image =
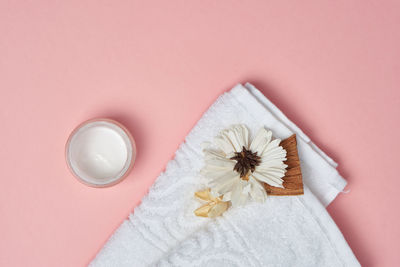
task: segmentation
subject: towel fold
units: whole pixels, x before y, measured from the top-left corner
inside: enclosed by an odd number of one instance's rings
[[[353,266],[359,265],[342,235],[324,208],[342,191],[347,183],[336,170],[337,164],[312,143],[309,138],[260,92],[250,84],[243,86],[239,84],[230,91],[221,95],[203,116],[189,134],[176,152],[175,158],[168,163],[165,172],[161,173],[141,203],[116,231],[89,266],[118,266],[181,265],[241,266],[245,264],[252,266]],[[275,137],[283,139],[297,133],[298,148],[306,194],[302,196],[280,197],[268,197],[265,203],[251,203],[239,208],[230,209],[222,216],[214,220],[194,216],[193,211],[200,205],[193,197],[194,192],[205,187],[206,181],[198,174],[203,164],[201,144],[206,141],[212,141],[219,131],[233,124],[246,124],[253,133],[262,126],[272,130]]]

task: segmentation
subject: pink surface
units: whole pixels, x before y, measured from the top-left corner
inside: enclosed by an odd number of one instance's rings
[[[348,180],[350,193],[340,195],[328,209],[363,266],[397,266],[400,260],[399,174],[397,169],[399,164],[400,68],[400,3],[396,1],[246,1],[205,1],[40,1],[1,1],[0,6],[0,180],[0,266],[84,266],[91,260],[113,231],[138,203],[163,168],[187,133],[217,96],[239,82],[250,81],[258,87],[320,146],[340,164],[339,170]],[[89,188],[76,181],[69,172],[64,160],[64,144],[71,130],[84,119],[105,116],[121,121],[131,130],[137,142],[138,158],[131,175],[122,183],[107,189]]]

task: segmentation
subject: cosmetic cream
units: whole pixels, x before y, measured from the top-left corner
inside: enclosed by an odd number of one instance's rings
[[[109,119],[93,119],[85,122],[78,126],[71,134],[66,145],[66,158],[68,166],[74,175],[82,182],[88,185],[96,187],[103,187],[112,185],[120,181],[126,177],[134,162],[136,151],[134,140],[126,128],[119,123]]]

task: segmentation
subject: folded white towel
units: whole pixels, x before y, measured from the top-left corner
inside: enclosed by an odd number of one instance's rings
[[[321,204],[306,187],[305,197],[269,197],[265,204],[253,203],[235,210],[229,209],[223,217],[219,217],[212,223],[207,225],[182,242],[154,265],[161,266],[291,266],[322,266],[326,267],[349,266],[359,266],[358,263],[338,229]]]
[[[220,96],[203,116],[177,151],[174,159],[169,162],[164,173],[160,175],[141,204],[117,230],[92,262],[90,266],[145,266],[154,264],[167,265],[202,265],[227,266],[238,265],[263,266],[267,265],[278,266],[359,266],[357,261],[337,227],[324,209],[346,185],[346,181],[335,171],[336,163],[315,146],[304,133],[284,116],[280,111],[255,88],[250,83],[245,86],[238,85],[230,91]],[[197,174],[204,163],[200,145],[205,141],[211,141],[220,131],[232,124],[246,124],[252,133],[261,127],[265,127],[273,131],[275,137],[283,139],[296,132],[305,188],[305,196],[269,197],[264,204],[251,203],[239,208],[231,208],[216,220],[194,216],[193,212],[200,204],[193,197],[194,192],[204,187],[205,181]]]

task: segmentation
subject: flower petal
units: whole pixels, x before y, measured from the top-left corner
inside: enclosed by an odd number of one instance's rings
[[[231,200],[232,206],[238,206],[243,205],[246,201],[248,197],[248,192],[243,192],[248,182],[244,181],[241,179],[239,179],[239,180],[234,187],[231,194]]]
[[[234,155],[235,149],[231,142],[230,143],[229,139],[225,136],[220,135],[215,138],[215,142],[220,149],[225,153],[227,157],[232,157],[230,156]]]
[[[261,157],[272,157],[273,155],[277,155],[281,153],[284,153],[284,158],[286,155],[286,150],[282,149],[284,148],[280,146],[279,145],[281,141],[280,139],[274,139],[269,143],[259,155]]]
[[[271,168],[265,169],[258,169],[257,171],[265,176],[269,176],[279,178],[281,178],[285,176],[286,170],[284,168],[272,167]]]
[[[263,157],[265,158],[261,158],[261,163],[256,167],[259,169],[267,169],[271,167],[276,167],[283,168],[283,169],[287,167],[287,165],[283,163],[286,159],[287,158],[271,159],[267,158],[269,157]]]
[[[222,184],[226,183],[230,181],[235,181],[240,178],[239,174],[236,172],[231,170],[226,172],[221,174],[222,175],[216,176],[210,181],[210,185],[217,187]]]
[[[205,163],[207,166],[219,169],[222,168],[229,168],[233,169],[233,168],[235,165],[236,164],[235,161],[229,159],[221,158],[217,158],[213,159],[205,159]]]
[[[234,131],[230,129],[223,131],[222,135],[226,137],[231,143],[234,148],[235,152],[240,152],[242,149],[243,144],[238,140]]]
[[[248,148],[248,139],[249,135],[247,127],[244,125],[243,125],[239,124],[241,125],[236,125],[233,127],[236,137],[238,141],[241,146],[239,151],[241,151],[243,146],[246,148]]]
[[[221,150],[209,149],[204,149],[203,151],[205,160],[206,159],[226,159],[225,153]]]
[[[264,182],[272,186],[283,188],[284,188],[282,184],[283,183],[283,179],[280,178],[273,175],[263,173],[256,171],[251,174],[255,179],[256,179],[259,181]]]
[[[213,207],[212,207],[208,213],[208,217],[210,218],[214,218],[220,215],[226,211],[228,209],[229,205],[227,202],[219,202]]]
[[[264,128],[260,128],[250,146],[250,150],[254,152],[257,152],[257,155],[260,156],[271,140],[272,136],[272,132],[267,130]]]
[[[236,185],[237,181],[238,180],[231,179],[223,182],[219,183],[213,187],[213,190],[219,194],[225,194],[233,191]]]
[[[233,192],[228,192],[224,194],[222,198],[223,201],[231,201],[231,193]]]
[[[252,187],[250,193],[250,197],[251,195],[252,199],[258,202],[264,202],[267,197],[267,194],[264,187],[262,186],[260,182],[253,178],[250,178],[249,181],[250,182]]]
[[[220,177],[220,176],[232,171],[231,168],[215,168],[212,166],[206,165],[200,170],[200,174],[204,176],[205,177],[215,178]]]

